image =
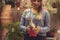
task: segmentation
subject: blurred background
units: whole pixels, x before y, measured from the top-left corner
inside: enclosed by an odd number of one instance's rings
[[[22,30],[19,29],[20,20],[21,16],[22,15],[24,10],[28,8],[30,8],[31,5],[30,0],[0,0],[0,40],[23,40],[23,34]],[[47,40],[60,40],[60,0],[44,0],[42,1],[43,5],[42,4],[43,8],[43,9],[48,10],[50,12],[51,20],[51,27],[50,25],[51,30],[48,32],[47,33],[47,38],[46,36]]]

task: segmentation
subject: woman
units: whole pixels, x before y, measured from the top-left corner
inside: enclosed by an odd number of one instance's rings
[[[21,22],[20,27],[24,32],[24,40],[46,40],[46,32],[48,32],[50,28],[50,15],[48,11],[47,10],[43,10],[42,7],[42,0],[31,0],[32,6],[34,6],[30,9],[26,9],[23,14],[21,18]],[[30,35],[31,31],[33,34],[33,35]],[[32,31],[31,29],[32,26]],[[34,32],[35,33],[33,33],[33,32]]]

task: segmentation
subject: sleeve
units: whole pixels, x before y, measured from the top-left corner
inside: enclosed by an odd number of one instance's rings
[[[22,14],[20,23],[20,27],[25,33],[26,31],[25,22],[25,18],[29,17],[27,15],[27,14],[30,10],[31,9],[26,9],[27,10],[24,10],[23,14]]]
[[[25,24],[25,20],[24,15],[25,17],[25,10],[21,17],[20,25],[20,29],[21,29],[25,32],[26,32],[26,28],[24,24]]]
[[[48,11],[45,12],[44,23],[44,27],[40,27],[42,33],[45,33],[49,31],[50,29],[50,15]]]

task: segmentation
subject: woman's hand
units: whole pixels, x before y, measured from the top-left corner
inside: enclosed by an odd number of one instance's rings
[[[29,34],[30,29],[28,25],[26,28],[26,30]]]
[[[40,27],[38,25],[37,28],[34,28],[35,33],[38,34],[40,31]]]
[[[35,27],[37,28],[32,28],[35,33],[38,34],[40,31],[40,26]],[[26,27],[27,32],[29,33],[30,29],[30,27]]]
[[[26,29],[29,34],[30,30],[31,27],[34,32],[35,30],[35,28],[33,24],[32,27],[28,26],[27,25]]]

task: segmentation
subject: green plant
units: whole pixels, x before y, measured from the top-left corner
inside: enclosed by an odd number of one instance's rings
[[[6,35],[5,40],[23,40],[23,31],[19,28],[19,24],[21,23],[17,22],[16,23],[12,23],[7,26],[8,30],[8,33]]]

